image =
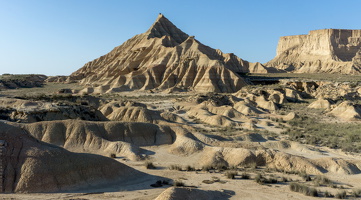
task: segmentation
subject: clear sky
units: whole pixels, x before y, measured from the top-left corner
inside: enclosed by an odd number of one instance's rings
[[[37,73],[49,75],[68,75],[81,67],[87,62],[97,58],[107,53],[133,36],[144,32],[150,27],[157,17],[158,13],[162,13],[179,28],[190,35],[194,35],[200,42],[213,48],[220,49],[226,53],[235,53],[238,57],[253,62],[266,62],[272,59],[275,55],[278,40],[280,36],[306,34],[311,30],[330,28],[353,29],[361,29],[361,0],[233,0],[172,0],[61,0],[0,0],[0,74],[5,73],[23,74],[28,73]]]

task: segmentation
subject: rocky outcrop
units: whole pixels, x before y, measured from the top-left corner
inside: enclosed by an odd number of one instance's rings
[[[129,90],[139,90],[158,89],[162,90],[173,88],[206,92],[233,92],[237,91],[247,83],[236,73],[259,72],[268,72],[260,63],[250,63],[239,58],[233,54],[227,54],[202,44],[192,36],[190,36],[179,29],[160,13],[154,24],[145,33],[137,35],[130,39],[107,54],[88,63],[74,73],[70,75],[69,79],[74,80],[78,80],[81,84],[90,86],[86,92],[91,93],[96,91],[105,92],[115,92]],[[97,87],[101,85],[101,89]]]
[[[7,89],[26,88],[39,87],[43,86],[44,82],[47,78],[47,76],[38,74],[30,74],[18,75],[8,74],[4,74],[0,76],[0,90],[3,89]]]
[[[11,98],[0,98],[0,119],[10,121],[14,121],[24,123],[29,123],[43,121],[48,121],[70,119],[79,119],[93,121],[103,121],[107,120],[101,112],[97,110],[94,106],[86,105],[73,104],[64,102],[48,102],[44,101],[30,100]]]
[[[325,29],[319,30],[310,31],[308,35],[298,35],[281,37],[278,44],[276,57],[264,65],[276,68],[287,72],[306,73],[332,73],[355,74],[360,73],[361,66],[360,63],[361,55],[360,57],[361,41],[361,30],[329,29]]]

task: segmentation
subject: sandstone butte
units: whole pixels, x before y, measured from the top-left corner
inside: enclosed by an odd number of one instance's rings
[[[236,92],[246,84],[243,78],[237,74],[251,72],[256,73],[267,73],[268,69],[259,63],[251,63],[241,59],[232,53],[227,54],[202,44],[194,36],[190,36],[179,29],[160,13],[155,22],[145,33],[137,35],[133,37],[107,54],[87,63],[81,68],[70,75],[69,80],[74,81],[79,81],[82,85],[87,85],[91,88],[86,92],[116,92],[120,91],[158,89],[161,90],[168,89],[172,89],[203,92]]]
[[[353,74],[357,74],[361,73],[361,30],[331,29],[324,29],[311,31],[306,35],[298,35],[281,37],[279,41],[275,58],[264,65],[268,67],[274,67],[282,72],[309,73],[332,73]]]

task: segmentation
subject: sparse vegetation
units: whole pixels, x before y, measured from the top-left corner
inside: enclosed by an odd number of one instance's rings
[[[234,179],[237,174],[238,174],[237,171],[227,171],[226,170],[225,175],[228,179]]]
[[[316,197],[318,196],[318,191],[314,188],[309,187],[305,185],[297,183],[291,183],[289,186],[291,191],[298,192],[303,194],[307,196],[311,196]]]
[[[346,191],[344,190],[340,191],[339,191],[335,194],[335,198],[342,199],[346,199],[347,195]]]
[[[241,173],[241,177],[240,175],[241,179],[250,179],[250,175],[248,173],[245,172]]]
[[[361,197],[361,189],[353,189],[351,193],[351,196],[354,197]]]
[[[173,182],[173,186],[180,187],[184,187],[185,186],[184,182],[180,181],[181,180],[177,180]]]
[[[147,160],[144,164],[144,165],[146,168],[147,169],[156,169],[156,166],[152,163],[154,162],[148,161]]]
[[[112,153],[108,156],[111,158],[116,158],[116,154]]]
[[[180,171],[182,170],[182,167],[179,165],[170,165],[168,168],[171,170],[175,170]]]
[[[325,197],[334,197],[329,191],[325,191],[324,194]]]
[[[313,182],[317,185],[328,185],[332,184],[332,181],[328,178],[325,176],[321,175],[317,175],[313,180]]]
[[[195,168],[189,165],[188,164],[185,168],[186,171],[195,171]]]
[[[339,148],[347,152],[361,152],[361,135],[358,133],[361,128],[361,124],[357,123],[332,123],[320,121],[317,111],[309,109],[305,109],[305,111],[298,113],[299,117],[292,120],[288,122],[293,127],[284,132],[284,133],[289,135],[289,139],[296,141],[313,145],[317,145],[326,146],[332,148]]]
[[[259,184],[273,184],[278,183],[278,180],[276,178],[272,177],[267,178],[260,174],[257,174],[255,178],[255,182],[257,182]]]

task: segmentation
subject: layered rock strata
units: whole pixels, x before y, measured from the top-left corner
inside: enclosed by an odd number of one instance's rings
[[[305,73],[332,73],[355,74],[360,73],[361,66],[360,63],[361,55],[360,57],[361,41],[361,30],[331,29],[318,30],[310,31],[308,35],[298,35],[281,37],[278,44],[276,57],[264,65],[288,72]]]
[[[91,87],[86,91],[89,93],[98,92],[102,93],[107,92],[115,92],[129,90],[139,90],[176,88],[206,92],[233,92],[237,91],[247,83],[236,73],[259,72],[267,72],[267,69],[259,63],[250,63],[239,58],[233,54],[227,54],[202,44],[192,36],[190,36],[179,29],[171,22],[161,14],[160,14],[154,24],[145,33],[137,35],[130,39],[107,54],[88,63],[69,76],[68,81],[78,80],[81,84]]]

